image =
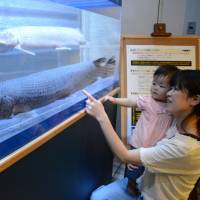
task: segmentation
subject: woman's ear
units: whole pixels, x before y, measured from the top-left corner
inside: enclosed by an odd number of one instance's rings
[[[191,96],[191,101],[190,102],[191,106],[195,106],[199,104],[200,102],[200,95],[196,95],[192,97]]]

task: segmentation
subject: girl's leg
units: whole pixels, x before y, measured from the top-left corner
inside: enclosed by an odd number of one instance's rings
[[[137,184],[136,182],[137,178],[138,178],[144,173],[144,169],[146,169],[142,166],[140,166],[136,169],[129,170],[127,167],[126,165],[125,176],[126,177],[128,178],[128,184],[127,188],[129,193],[133,196],[137,194],[139,192],[137,188]]]
[[[129,194],[127,190],[127,186],[128,180],[129,179],[125,178],[113,182],[107,185],[104,185],[96,189],[92,194],[90,200],[139,200],[139,198],[138,197],[134,197]]]

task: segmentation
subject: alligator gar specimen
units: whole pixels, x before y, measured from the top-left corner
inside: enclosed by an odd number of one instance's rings
[[[107,64],[103,66],[98,63],[102,62],[106,60],[101,58],[93,62],[74,64],[73,65],[56,68],[32,74],[27,76],[5,81],[0,82],[0,118],[8,118],[18,113],[27,111],[41,106],[46,105],[56,100],[67,96],[78,90],[82,89],[93,82],[99,77],[107,77],[113,75],[114,65]]]
[[[15,48],[33,55],[36,54],[29,49],[36,48],[55,48],[59,49],[68,48],[76,46],[79,46],[86,43],[86,42],[82,33],[77,29],[65,27],[40,26],[18,26],[20,27],[15,27],[6,29],[0,32],[0,52],[6,52]]]

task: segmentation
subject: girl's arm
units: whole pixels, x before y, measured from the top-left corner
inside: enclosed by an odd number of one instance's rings
[[[111,96],[106,96],[104,99],[105,101],[108,100],[114,104],[116,104],[126,107],[137,107],[137,105],[136,101],[132,100],[133,99],[123,98],[115,98]]]
[[[140,165],[141,163],[139,149],[137,150],[128,150],[125,146],[121,141],[120,139],[113,128],[111,123],[104,109],[103,104],[88,93],[89,92],[84,91],[84,93],[88,98],[88,100],[86,102],[86,109],[87,113],[96,118],[98,122],[99,122],[104,134],[107,141],[112,150],[116,155],[121,160],[126,163],[130,163],[136,165]]]

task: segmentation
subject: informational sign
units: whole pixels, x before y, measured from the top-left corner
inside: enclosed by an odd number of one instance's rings
[[[168,45],[170,46],[164,45],[126,45],[126,54],[127,72],[126,77],[127,75],[127,97],[132,99],[136,99],[138,95],[150,95],[150,90],[153,74],[157,67],[163,65],[174,65],[182,69],[196,69],[196,55],[195,46],[182,46]],[[130,109],[128,109],[127,116],[127,128],[128,126],[127,133],[129,137],[135,124],[135,119],[138,119],[138,111],[134,112]]]

